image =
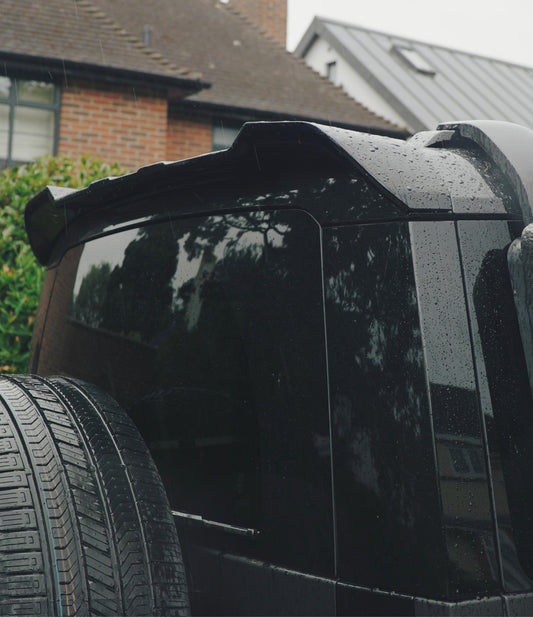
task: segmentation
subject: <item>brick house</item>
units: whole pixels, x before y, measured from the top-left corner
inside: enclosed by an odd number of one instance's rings
[[[32,159],[44,153],[76,155],[93,153],[132,169],[156,160],[184,158],[229,145],[239,127],[247,120],[300,119],[331,123],[377,133],[404,136],[406,131],[359,105],[284,49],[287,9],[285,0],[266,2],[259,0],[51,0],[3,0],[0,6],[1,29],[0,38],[0,161],[3,166]]]

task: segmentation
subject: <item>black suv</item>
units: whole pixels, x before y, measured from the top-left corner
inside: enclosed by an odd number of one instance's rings
[[[527,226],[533,219],[533,132],[515,125],[487,122],[447,124],[404,141],[311,124],[284,122],[246,124],[230,149],[181,162],[156,164],[124,177],[100,181],[79,192],[50,187],[27,204],[28,235],[38,260],[49,267],[37,320],[29,375],[0,380],[0,612],[7,614],[192,614],[502,615],[533,614],[533,234]]]

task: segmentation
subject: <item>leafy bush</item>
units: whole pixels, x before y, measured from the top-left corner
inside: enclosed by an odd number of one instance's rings
[[[33,163],[4,170],[0,175],[0,213],[1,217],[0,234],[0,372],[25,372],[27,366],[34,320],[45,270],[35,260],[26,238],[23,215],[25,204],[48,184],[76,188],[81,188],[98,179],[125,173],[117,164],[109,165],[97,158],[85,157],[76,161],[67,157],[52,157],[46,156]]]

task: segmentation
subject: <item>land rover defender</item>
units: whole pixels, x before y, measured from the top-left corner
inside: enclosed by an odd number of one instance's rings
[[[39,261],[47,267],[28,374],[0,380],[0,613],[43,615],[267,614],[374,615],[533,615],[533,231],[533,131],[496,122],[449,123],[405,141],[300,122],[246,124],[230,149],[180,162],[154,164],[127,176],[99,181],[78,192],[52,186],[30,201],[25,212],[29,240]]]

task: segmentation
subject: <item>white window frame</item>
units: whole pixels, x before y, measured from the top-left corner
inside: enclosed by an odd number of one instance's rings
[[[39,80],[11,78],[3,76],[0,78],[7,87],[7,97],[0,88],[0,105],[6,106],[8,110],[8,124],[6,128],[7,136],[7,152],[0,152],[0,168],[10,167],[19,164],[29,162],[28,160],[15,159],[13,156],[15,133],[15,118],[16,110],[22,108],[50,111],[54,113],[54,123],[52,145],[51,151],[47,153],[54,156],[57,152],[60,103],[60,89],[57,85],[53,85],[54,93],[52,102],[37,102],[22,100],[18,100],[17,90],[19,85],[25,82],[51,83]]]

